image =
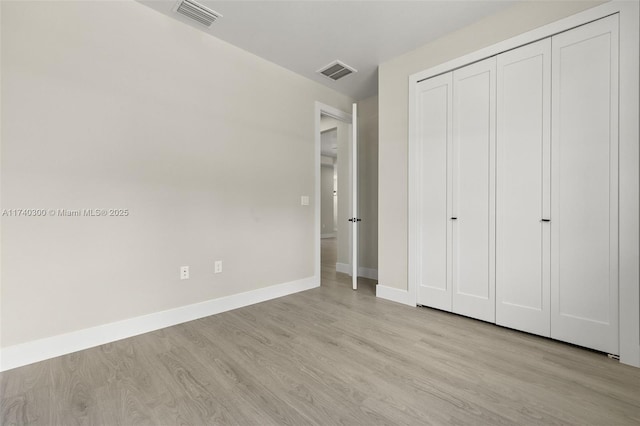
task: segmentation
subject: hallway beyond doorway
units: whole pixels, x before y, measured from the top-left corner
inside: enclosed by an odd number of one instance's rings
[[[325,238],[321,240],[321,286],[329,286],[346,287],[351,286],[351,278],[348,274],[336,272],[337,250],[337,242],[336,238]],[[358,277],[358,292],[363,292],[375,296],[376,280]]]

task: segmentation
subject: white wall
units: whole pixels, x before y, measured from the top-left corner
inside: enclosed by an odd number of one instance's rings
[[[461,56],[602,3],[601,1],[536,1],[517,4],[500,13],[489,17],[397,58],[381,64],[379,70],[379,225],[378,259],[379,282],[383,286],[407,290],[407,229],[408,223],[407,200],[408,98],[408,79],[410,75]]]
[[[314,274],[314,206],[300,206],[300,195],[314,196],[314,101],[349,111],[350,99],[134,2],[60,2],[2,2],[2,209],[38,208],[49,209],[128,208],[129,217],[2,217],[2,348],[65,333],[308,277]],[[182,264],[191,266],[191,280],[179,281],[177,271]],[[213,275],[213,260],[224,260],[224,273]]]

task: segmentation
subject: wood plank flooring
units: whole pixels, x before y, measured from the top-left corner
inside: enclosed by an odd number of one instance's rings
[[[640,369],[625,366],[598,353],[434,310],[408,307],[375,298],[374,281],[361,280],[358,292],[351,291],[349,277],[335,272],[335,240],[323,240],[322,287],[4,372],[0,376],[0,424],[5,425],[216,425],[539,425],[640,425]]]

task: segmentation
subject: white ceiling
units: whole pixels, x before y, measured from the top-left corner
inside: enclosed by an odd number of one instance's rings
[[[288,1],[225,1],[197,0],[202,4],[224,15],[209,28],[204,27],[172,12],[176,0],[138,0],[150,7],[297,73],[359,100],[377,94],[377,69],[379,64],[400,55],[512,5],[514,1],[453,0],[445,1],[312,1],[308,0]],[[355,68],[359,71],[335,82],[315,73],[320,68],[337,59]]]

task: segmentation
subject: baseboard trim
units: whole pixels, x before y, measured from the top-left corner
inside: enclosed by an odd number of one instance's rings
[[[52,358],[138,335],[171,326],[224,312],[318,287],[320,283],[319,277],[309,277],[303,279],[262,288],[155,313],[42,339],[7,347],[0,350],[0,371],[4,371]]]
[[[378,280],[378,270],[373,268],[362,267],[358,267],[358,276],[374,280]]]
[[[336,263],[336,272],[348,274],[350,277],[351,275],[351,268],[350,264],[340,263]]]
[[[358,270],[358,276],[361,277],[376,280],[378,279],[378,270],[373,268],[359,267]],[[336,263],[336,272],[343,273],[347,274],[347,275],[351,276],[351,265],[343,263]]]
[[[634,352],[633,347],[623,353],[622,347],[620,351],[621,353],[619,361],[624,364],[640,368],[640,344]]]
[[[376,297],[411,306],[416,306],[409,302],[408,291],[390,287],[378,284],[376,287]]]

